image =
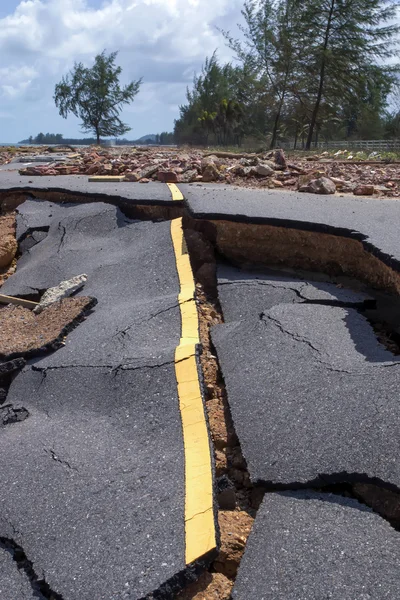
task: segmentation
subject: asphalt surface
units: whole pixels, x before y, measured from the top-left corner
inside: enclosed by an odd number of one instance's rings
[[[44,578],[51,589],[65,600],[142,599],[157,590],[158,598],[171,598],[194,572],[185,566],[185,519],[184,451],[174,363],[174,350],[180,339],[180,317],[177,299],[179,287],[169,223],[131,222],[114,206],[102,203],[52,207],[46,203],[40,208],[49,229],[45,238],[23,254],[16,272],[2,288],[2,294],[21,295],[51,287],[72,276],[85,272],[89,279],[80,294],[95,296],[99,303],[68,337],[64,348],[41,359],[35,359],[15,378],[6,400],[16,410],[23,407],[29,414],[27,420],[0,428],[0,465],[1,491],[0,537],[11,540],[23,549],[39,578]],[[39,221],[32,204],[20,206],[19,232],[34,231]]]
[[[234,600],[372,600],[386,600],[397,598],[400,581],[400,534],[376,514],[354,500],[340,496],[320,494],[307,491],[267,494],[259,511],[242,560],[232,596]]]
[[[177,294],[179,284],[170,232],[170,223],[129,222],[115,206],[100,203],[51,208],[47,202],[42,210],[44,214],[43,221],[49,223],[49,230],[46,238],[21,257],[16,274],[2,286],[3,294],[16,296],[30,294],[58,285],[61,281],[83,273],[87,274],[89,280],[78,294],[97,298],[98,304],[93,314],[68,336],[65,347],[40,361],[43,367],[100,365],[116,368],[121,364],[159,364],[165,351],[172,356],[180,336],[180,313]],[[25,203],[20,208],[24,220],[32,228],[32,223],[23,208]],[[27,203],[30,210],[33,203]]]
[[[354,309],[315,303],[292,303],[300,300],[293,296],[291,281],[288,289],[258,281],[248,285],[238,284],[226,286],[222,276],[219,286],[225,323],[213,327],[212,336],[226,385],[233,420],[252,481],[275,485],[322,484],[327,482],[361,481],[369,478],[400,489],[400,468],[394,458],[400,450],[400,414],[397,391],[400,380],[400,360],[378,343],[376,336],[366,319]],[[234,289],[230,297],[225,292],[226,287]],[[309,282],[309,294],[316,282]]]
[[[400,268],[400,238],[398,234],[398,224],[400,220],[400,200],[378,200],[373,198],[350,196],[326,196],[304,193],[264,190],[258,190],[211,184],[180,184],[179,187],[185,198],[190,213],[194,218],[225,220],[242,222],[261,223],[348,236],[361,241],[365,247],[394,268]]]
[[[62,192],[70,192],[77,196],[95,196],[106,201],[119,202],[128,204],[174,206],[177,201],[173,201],[170,190],[167,185],[156,182],[144,184],[128,182],[89,182],[89,177],[85,175],[33,176],[20,176],[17,170],[13,171],[6,169],[1,173],[0,182],[0,191],[17,191],[38,192],[43,191]],[[28,165],[23,164],[22,169]]]
[[[11,553],[2,547],[0,549],[0,598],[7,600],[34,600],[38,598],[27,576],[23,570],[18,569],[17,563],[13,559]]]
[[[218,295],[225,321],[235,321],[248,317],[257,319],[260,314],[265,310],[281,303],[291,303],[312,302],[331,305],[363,307],[373,304],[373,299],[368,294],[354,291],[327,281],[308,280],[271,270],[262,272],[241,270],[226,264],[219,263],[217,269],[217,275]]]

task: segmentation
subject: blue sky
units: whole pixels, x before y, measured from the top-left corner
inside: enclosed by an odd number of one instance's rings
[[[124,110],[122,119],[132,127],[131,138],[172,129],[174,120],[178,115],[178,108],[185,100],[185,89],[192,81],[194,72],[199,71],[204,58],[217,48],[220,58],[227,61],[232,57],[216,27],[234,30],[244,0],[0,0],[0,142],[15,142],[41,131],[63,133],[65,137],[81,137],[79,121],[72,116],[65,120],[59,116],[52,98],[55,85],[77,60],[89,65],[96,54],[104,50],[119,50],[118,63],[123,67],[123,81],[143,77],[143,85],[133,104]]]

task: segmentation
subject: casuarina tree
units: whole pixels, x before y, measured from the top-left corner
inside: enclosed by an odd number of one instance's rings
[[[61,82],[56,85],[54,99],[61,116],[65,118],[71,113],[82,120],[81,126],[83,132],[94,132],[98,144],[101,137],[118,136],[128,132],[131,128],[126,124],[122,122],[119,116],[123,106],[132,102],[139,91],[142,80],[133,81],[123,87],[120,84],[119,79],[122,69],[115,64],[118,52],[113,52],[107,55],[105,51],[95,57],[93,67],[86,67],[81,63],[76,63],[70,73],[62,78]]]
[[[298,28],[304,39],[303,49],[305,54],[304,66],[308,81],[314,83],[309,88],[309,95],[314,99],[307,139],[306,149],[310,148],[321,108],[325,100],[338,95],[351,95],[356,93],[361,81],[371,76],[371,65],[375,70],[379,69],[389,77],[393,76],[393,69],[381,66],[384,60],[394,55],[396,51],[395,43],[399,28],[395,21],[398,3],[391,0],[308,0],[301,3],[302,11],[298,23]]]

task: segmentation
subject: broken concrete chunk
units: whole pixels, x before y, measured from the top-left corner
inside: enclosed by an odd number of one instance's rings
[[[40,302],[33,312],[37,315],[53,303],[70,296],[76,291],[83,287],[87,280],[87,274],[82,274],[62,282],[58,286],[48,289],[43,296]]]

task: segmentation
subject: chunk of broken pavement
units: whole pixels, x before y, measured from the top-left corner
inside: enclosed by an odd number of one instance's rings
[[[57,286],[47,290],[41,299],[40,303],[34,308],[34,312],[38,314],[53,303],[70,296],[76,291],[83,287],[87,279],[87,274],[82,274],[62,282]]]

